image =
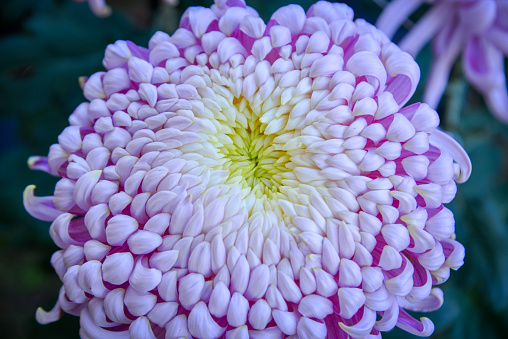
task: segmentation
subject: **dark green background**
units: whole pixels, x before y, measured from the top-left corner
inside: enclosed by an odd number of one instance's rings
[[[56,142],[58,134],[68,125],[67,117],[84,98],[78,84],[77,77],[103,70],[101,63],[106,45],[119,39],[130,40],[144,47],[155,30],[172,31],[177,26],[179,17],[186,7],[192,5],[210,6],[211,1],[182,1],[177,8],[171,9],[162,6],[158,1],[110,0],[114,15],[106,19],[95,18],[86,4],[77,4],[69,0],[2,0],[0,4],[0,286],[0,338],[78,338],[79,318],[65,315],[59,322],[43,326],[36,323],[34,315],[38,305],[48,309],[54,306],[61,283],[49,263],[51,254],[57,249],[48,235],[49,223],[33,219],[23,210],[21,193],[28,184],[37,184],[37,195],[51,195],[57,179],[43,173],[29,170],[25,163],[30,155],[46,155],[51,144]],[[481,98],[464,80],[461,67],[457,64],[452,73],[452,78],[438,111],[441,117],[441,126],[455,135],[470,155],[473,165],[473,174],[468,182],[460,186],[455,200],[449,206],[455,213],[457,238],[466,248],[465,265],[441,286],[445,292],[445,304],[440,310],[428,315],[436,325],[435,338],[506,338],[508,331],[508,201],[508,128],[493,118]],[[247,1],[266,21],[277,8],[293,2],[308,8],[314,1],[268,0]],[[381,8],[371,0],[347,1],[355,9],[355,16],[374,22]],[[416,59],[422,69],[422,85],[431,60],[430,48],[426,47]],[[410,338],[406,333],[397,329],[382,336],[388,338]],[[421,101],[421,85],[412,101]]]

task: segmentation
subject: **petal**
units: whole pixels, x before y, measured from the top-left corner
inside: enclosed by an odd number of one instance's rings
[[[225,328],[221,327],[215,322],[211,316],[205,303],[201,301],[194,306],[190,313],[188,317],[188,327],[191,334],[192,335],[199,338],[209,337],[212,338],[217,338],[221,336],[224,332]]]
[[[423,317],[419,319],[422,321],[418,321],[411,316],[405,311],[402,309],[400,309],[398,321],[396,326],[412,334],[419,336],[430,336],[434,331],[434,325],[430,319]]]
[[[46,197],[35,197],[34,195],[35,185],[28,185],[24,191],[23,196],[23,203],[25,208],[29,214],[35,218],[45,221],[53,221],[60,215],[65,212],[56,209],[53,203],[53,197],[50,196]]]
[[[399,44],[400,48],[414,56],[418,54],[423,46],[432,38],[450,17],[450,15],[455,9],[451,7],[456,5],[444,3],[437,3],[428,10],[423,17],[419,19],[416,25],[412,27],[410,31],[407,33]]]
[[[129,334],[130,338],[143,339],[156,339],[151,327],[150,322],[147,317],[142,316],[133,321],[129,327]]]
[[[422,4],[423,0],[394,0],[387,4],[381,14],[378,18],[376,23],[376,27],[383,31],[389,38],[393,37],[397,30],[412,13]]]
[[[271,16],[271,20],[275,20],[277,22],[281,25],[289,28],[292,34],[295,35],[301,32],[304,26],[306,18],[306,14],[302,7],[297,5],[290,5],[280,8]]]
[[[304,316],[311,318],[324,319],[328,315],[333,313],[333,307],[332,302],[328,299],[318,295],[309,295],[302,298],[298,307],[298,311]]]

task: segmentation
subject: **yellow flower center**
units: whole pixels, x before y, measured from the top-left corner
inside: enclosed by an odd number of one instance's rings
[[[283,145],[274,142],[277,134],[268,135],[264,133],[267,125],[261,122],[259,118],[259,112],[251,107],[246,99],[242,97],[234,99],[233,104],[240,114],[238,114],[235,123],[224,126],[224,134],[232,140],[232,143],[225,143],[219,149],[219,153],[223,155],[225,161],[220,169],[227,169],[230,173],[228,183],[236,182],[240,183],[243,187],[250,187],[255,196],[259,198],[264,194],[270,199],[273,194],[278,192],[284,178],[283,174],[291,169],[285,167],[289,160],[289,155],[282,149]],[[238,116],[243,116],[239,119],[238,120]]]

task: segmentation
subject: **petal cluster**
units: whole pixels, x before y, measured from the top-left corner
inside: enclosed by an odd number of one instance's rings
[[[432,311],[442,305],[442,290],[432,287],[447,280],[450,269],[457,269],[463,264],[464,248],[454,238],[454,220],[451,211],[443,206],[455,197],[456,183],[466,181],[471,170],[468,156],[452,138],[437,129],[439,117],[426,103],[401,108],[415,91],[420,71],[411,56],[389,41],[384,34],[362,20],[353,21],[353,11],[345,5],[319,2],[306,11],[294,4],[277,10],[267,24],[242,1],[218,1],[210,8],[193,7],[184,12],[179,29],[171,36],[157,31],[145,49],[125,40],[108,46],[103,63],[107,71],[93,74],[84,85],[84,94],[88,101],[78,106],[47,157],[30,157],[29,166],[60,177],[52,197],[35,197],[33,185],[26,188],[23,201],[28,212],[38,219],[52,221],[49,234],[60,248],[50,260],[63,283],[57,303],[52,311],[37,310],[37,320],[42,323],[54,322],[64,312],[80,316],[80,335],[85,338],[129,337],[134,338],[276,338],[294,336],[301,338],[362,338],[398,327],[418,335],[431,335],[434,325],[426,317],[417,322],[405,310]]]
[[[406,35],[400,43],[400,47],[415,56],[427,42],[432,39],[434,58],[427,82],[424,99],[431,107],[436,108],[445,90],[452,67],[461,54],[464,73],[468,80],[484,97],[488,106],[499,120],[508,123],[508,93],[506,85],[505,64],[505,58],[508,54],[508,26],[506,19],[508,12],[508,0],[479,0],[475,1],[467,0],[395,0],[390,2],[381,14],[376,25],[391,38],[408,16],[426,2],[433,4],[428,11]]]

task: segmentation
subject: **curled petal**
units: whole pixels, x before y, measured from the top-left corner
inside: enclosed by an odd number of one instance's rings
[[[48,324],[54,322],[58,320],[62,317],[63,313],[63,312],[60,306],[59,301],[57,301],[57,302],[53,308],[49,311],[45,311],[42,307],[37,308],[36,313],[36,321],[40,324]]]
[[[429,336],[434,332],[434,325],[430,319],[423,317],[418,321],[401,308],[400,308],[398,321],[396,326],[410,333],[415,335],[424,337]]]
[[[35,185],[28,185],[23,194],[23,203],[25,208],[29,214],[38,219],[45,221],[53,221],[60,215],[65,212],[56,209],[54,205],[52,196],[44,197],[35,197],[34,195]]]
[[[143,317],[139,317],[134,321],[133,321],[129,327],[129,334],[130,338],[143,339],[156,339],[151,327],[150,322],[147,317],[141,316]]]
[[[399,305],[405,309],[418,312],[432,312],[440,308],[444,302],[443,291],[439,288],[433,288],[429,295],[425,299],[418,301],[414,303],[409,302],[405,299],[399,298]]]
[[[83,337],[97,339],[108,337],[108,338],[119,339],[126,339],[130,338],[129,331],[122,331],[114,332],[106,330],[96,325],[91,317],[89,312],[87,308],[84,308],[80,315],[80,324],[81,328],[80,331],[80,335]]]
[[[339,322],[340,328],[348,334],[354,337],[365,337],[371,332],[373,327],[376,322],[376,312],[372,310],[367,307],[363,307],[363,314],[360,320],[354,324],[349,326],[344,324],[345,323]]]
[[[188,324],[190,333],[194,336],[199,338],[208,337],[218,338],[225,332],[225,328],[221,327],[214,321],[209,312],[208,308],[204,302],[198,302],[193,308],[190,313],[188,317]]]
[[[389,38],[393,37],[397,30],[410,14],[415,10],[422,4],[423,0],[394,0],[387,4],[387,5],[377,20],[376,25],[379,29],[383,31]]]
[[[465,182],[469,177],[471,173],[472,169],[471,161],[469,157],[463,148],[459,145],[457,141],[444,132],[437,129],[430,137],[430,143],[435,146],[449,153],[452,157],[458,164],[460,170],[455,172],[454,179],[456,182],[461,183]]]

